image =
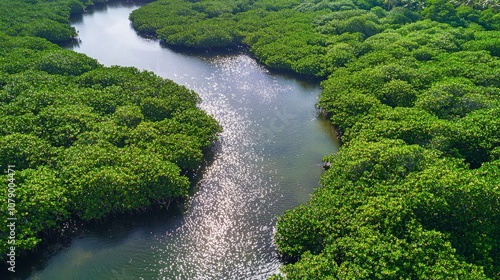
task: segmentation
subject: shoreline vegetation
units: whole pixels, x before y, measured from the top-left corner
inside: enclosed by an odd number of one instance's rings
[[[0,167],[13,166],[11,175],[2,174],[0,193],[2,200],[0,216],[2,222],[15,217],[15,228],[4,222],[0,225],[0,251],[4,260],[8,252],[15,252],[16,256],[35,249],[47,237],[70,219],[79,219],[83,221],[99,221],[113,214],[141,211],[153,205],[166,207],[172,199],[187,196],[190,188],[189,173],[199,168],[207,151],[213,144],[222,128],[215,119],[197,107],[201,100],[195,92],[149,72],[130,67],[105,67],[93,58],[57,46],[73,39],[77,34],[69,22],[70,15],[83,13],[93,2],[74,0],[8,0],[0,2]],[[13,197],[7,187],[8,183],[16,184]],[[8,237],[15,234],[15,245]],[[101,4],[107,1],[93,1]]]
[[[295,72],[303,75],[321,78],[323,90],[318,105],[341,132],[343,145],[337,155],[325,156],[330,167],[321,178],[320,183],[309,202],[285,213],[278,221],[275,242],[283,256],[293,261],[283,266],[278,279],[500,279],[500,59],[500,6],[498,1],[393,0],[262,0],[203,0],[197,1],[175,0],[158,0],[134,11],[130,16],[133,26],[139,33],[157,37],[172,46],[199,49],[231,47],[243,44],[257,60],[272,69]]]
[[[157,0],[131,13],[132,24],[139,33],[153,35],[173,46],[205,49],[246,45],[257,60],[272,69],[321,78],[323,89],[318,105],[341,131],[343,145],[338,154],[324,157],[329,167],[309,202],[287,212],[279,218],[275,240],[277,248],[290,260],[274,278],[299,279],[500,279],[500,42],[499,1],[389,0],[251,0],[217,1]],[[68,21],[70,14],[82,13],[90,0],[5,0],[0,3],[0,165],[16,164],[17,197],[19,249],[30,250],[41,241],[40,235],[73,215],[96,220],[111,211],[126,211],[149,204],[153,197],[185,196],[188,183],[180,169],[199,166],[203,147],[209,146],[220,128],[214,120],[195,107],[198,98],[195,93],[150,73],[122,67],[105,67],[87,56],[64,50],[46,40],[59,43],[76,36]],[[2,203],[1,219],[7,220],[7,206]],[[7,197],[7,188],[1,188],[1,197]],[[7,233],[6,224],[1,224],[1,233]]]

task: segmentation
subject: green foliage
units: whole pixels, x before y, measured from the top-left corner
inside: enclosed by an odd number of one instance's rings
[[[56,51],[52,51],[45,53],[41,52],[39,57],[34,63],[34,68],[40,70],[44,71],[50,74],[71,75],[77,76],[101,66],[96,60],[88,57],[82,54],[67,50],[58,50]]]
[[[391,10],[390,10],[386,17],[382,20],[383,23],[388,24],[392,26],[400,26],[406,24],[412,23],[421,20],[422,16],[418,13],[411,10],[407,8],[399,7],[397,7]]]
[[[130,128],[135,127],[144,120],[144,116],[142,115],[141,110],[138,106],[133,105],[130,105],[126,106],[122,106],[117,108],[114,114],[114,119],[117,124],[122,126],[126,126]]]
[[[416,92],[408,82],[400,80],[394,79],[384,85],[380,91],[376,94],[379,100],[384,104],[388,105],[392,107],[400,106],[405,107],[411,107],[416,99]]]
[[[35,168],[41,165],[49,164],[54,161],[55,149],[48,143],[42,139],[30,134],[13,133],[0,138],[0,166],[14,165],[19,169]]]
[[[60,175],[69,192],[71,208],[84,219],[94,219],[103,217],[112,212],[131,210],[149,206],[153,200],[161,200],[186,195],[189,185],[187,178],[179,175],[181,169],[172,163],[162,159],[155,153],[134,147],[119,148],[105,142],[95,144],[85,145],[75,145],[65,151],[61,156],[62,169]]]
[[[378,33],[382,30],[378,16],[373,13],[362,10],[349,10],[343,11],[333,12],[322,18],[322,19],[318,24],[318,29],[321,33],[328,34],[359,33],[363,34],[365,37],[369,37]]]
[[[83,12],[83,4],[76,0],[64,0],[52,1],[48,0],[30,1],[5,0],[0,3],[0,32],[4,32],[15,37],[16,35],[41,37],[52,42],[63,42],[68,41],[77,35],[75,29],[69,25],[69,17],[71,13],[79,13]]]
[[[404,141],[408,144],[417,144],[423,146],[431,146],[434,148],[438,148],[437,142],[446,136],[451,135],[452,127],[449,122],[440,120],[430,114],[414,108],[397,108],[393,109],[385,108],[372,114],[356,124],[344,134],[343,141],[348,142],[354,139],[362,139],[366,141],[380,141],[384,139],[400,139]],[[443,147],[439,147],[443,151]]]
[[[41,242],[40,233],[47,232],[54,228],[58,227],[71,216],[68,206],[69,201],[66,189],[57,175],[57,171],[50,167],[42,165],[35,169],[28,168],[21,171],[16,171],[14,176],[16,187],[15,195],[16,209],[16,248],[27,250],[35,248],[37,244]],[[3,221],[8,218],[7,203],[1,203],[2,210],[0,216]],[[0,246],[1,251],[6,253],[8,243],[3,241]],[[5,199],[7,198],[7,188],[3,188],[0,192]],[[7,233],[7,222],[0,226],[3,233]],[[7,184],[7,176],[2,176],[2,183]],[[6,237],[2,234],[1,239],[6,242]]]
[[[16,200],[16,250],[30,250],[35,248],[49,232],[71,216],[77,216],[84,220],[100,219],[113,213],[133,211],[147,207],[154,203],[162,205],[173,198],[187,196],[190,183],[184,174],[186,170],[198,168],[202,161],[203,151],[213,143],[221,129],[216,120],[197,107],[201,99],[195,92],[149,72],[129,67],[104,67],[95,60],[84,55],[62,49],[48,41],[61,42],[76,36],[68,21],[69,14],[83,12],[83,2],[77,0],[35,1],[17,1],[9,0],[0,2],[0,166],[15,165]],[[2,223],[0,252],[7,252],[7,223]],[[1,203],[0,219],[5,221],[8,216],[7,203]],[[1,188],[2,197],[7,198],[7,188]],[[8,177],[1,175],[2,182],[6,182]]]
[[[437,166],[427,170],[408,180],[407,185],[423,190],[412,198],[411,203],[417,216],[425,228],[434,229],[448,234],[448,239],[459,255],[464,257],[469,262],[482,266],[488,274],[493,275],[498,272],[499,259],[496,255],[500,244],[497,239],[497,233],[500,229],[499,225],[500,219],[498,207],[499,192],[491,178],[478,176],[478,172],[466,172],[441,166]]]
[[[490,52],[490,55],[500,57],[500,31],[484,31],[482,32],[477,32],[473,35],[475,35],[475,40],[471,40],[464,44],[465,49],[474,51],[485,50]]]
[[[309,76],[326,77],[340,67],[364,54],[366,48],[360,49],[359,41],[343,41],[345,46],[339,47],[334,35],[357,34],[364,40],[384,31],[393,31],[413,23],[422,23],[423,17],[433,21],[434,29],[425,20],[419,34],[407,34],[407,42],[418,40],[419,47],[413,50],[418,60],[429,60],[444,49],[457,48],[456,42],[448,40],[452,30],[452,36],[463,33],[448,25],[470,27],[478,31],[482,29],[498,29],[498,10],[494,10],[495,5],[486,1],[482,3],[457,1],[451,2],[442,0],[416,1],[403,0],[389,1],[326,1],[310,0],[304,1],[288,0],[278,1],[235,1],[206,0],[198,1],[176,0],[158,0],[133,12],[130,17],[134,27],[139,33],[158,37],[170,45],[193,48],[219,48],[232,47],[243,44],[249,47],[251,53],[262,63],[274,69],[295,72]],[[483,42],[484,47],[478,45],[476,48],[494,49],[496,45],[492,42]],[[422,44],[424,40],[428,43],[440,44],[440,48],[429,47]],[[447,24],[435,25],[438,21]]]
[[[422,12],[422,14],[425,18],[440,22],[444,22],[449,23],[452,25],[461,25],[462,23],[459,18],[456,11],[454,6],[449,1],[443,0],[427,0],[428,6]]]
[[[387,278],[433,279],[438,278],[481,279],[498,277],[500,259],[497,253],[500,242],[498,235],[499,214],[498,167],[495,163],[500,145],[498,128],[499,88],[497,73],[500,67],[496,52],[496,31],[478,31],[476,27],[456,28],[428,21],[418,21],[394,30],[387,30],[364,40],[370,51],[345,65],[323,82],[324,89],[319,104],[342,131],[344,145],[339,154],[328,158],[331,167],[322,177],[321,184],[310,203],[288,212],[279,220],[276,241],[281,252],[299,259],[297,263],[285,266],[282,270],[288,279]],[[409,146],[389,144],[388,139],[403,141]],[[305,232],[289,230],[295,223]],[[417,149],[412,154],[410,147]]]
[[[343,147],[338,155],[327,158],[332,167],[321,178],[322,188],[316,190],[310,202],[286,213],[278,222],[276,244],[282,253],[292,256],[299,256],[301,261],[284,266],[283,271],[289,279],[311,278],[315,279],[360,278],[404,278],[429,279],[442,278],[487,279],[485,273],[491,276],[497,273],[498,258],[495,253],[499,244],[495,232],[499,231],[498,189],[490,177],[479,178],[475,170],[471,171],[458,161],[444,158],[434,151],[415,145],[408,146],[399,140],[382,140],[378,142],[351,141],[348,147]],[[498,167],[489,166],[488,172],[499,172]]]
[[[54,146],[58,147],[61,146],[68,147],[77,139],[78,135],[90,129],[93,124],[99,121],[99,116],[92,112],[92,108],[75,105],[67,105],[63,106],[46,106],[38,115],[37,123],[40,129],[39,136],[46,140]]]
[[[172,45],[194,48],[231,47],[244,44],[256,59],[273,69],[326,78],[318,105],[340,131],[344,145],[339,154],[328,158],[331,168],[322,176],[321,185],[310,202],[287,212],[278,220],[276,242],[279,251],[297,261],[282,268],[283,275],[274,279],[381,279],[392,278],[433,279],[437,278],[484,279],[498,276],[498,239],[495,235],[498,214],[497,165],[491,163],[500,158],[498,134],[499,76],[498,10],[496,4],[485,1],[391,1],[293,1],[217,1],[159,0],[133,12],[130,17],[136,30],[144,34],[156,36]],[[191,135],[213,135],[210,131],[201,131],[199,125],[176,131],[177,123],[192,123],[184,114],[196,108],[177,111],[171,109],[170,100],[142,99],[139,105],[147,122],[137,126],[128,142],[158,153],[182,166],[195,165],[198,155],[176,147],[194,161],[181,162],[161,151],[162,147],[175,146],[175,142],[190,141]],[[162,130],[190,136],[160,137]],[[472,207],[480,196],[485,202],[484,207]],[[485,180],[475,180],[480,173]]]
[[[292,70],[306,75],[323,76],[327,74],[326,65],[317,64],[325,51],[320,47],[315,47],[316,43],[322,40],[321,35],[316,32],[312,24],[315,14],[298,12],[295,8],[299,1],[286,0],[278,2],[274,1],[264,1],[260,2],[248,1],[204,1],[194,2],[177,0],[175,1],[157,1],[147,5],[133,12],[130,17],[135,29],[143,34],[154,35],[171,45],[195,48],[212,48],[233,47],[243,43],[249,45],[258,60],[272,67],[288,71]],[[283,30],[276,30],[277,26]],[[296,32],[303,29],[301,33]]]
[[[358,0],[354,1],[284,0],[277,1],[159,0],[144,6],[130,15],[134,28],[142,34],[157,36],[168,44],[193,48],[225,48],[244,44],[258,60],[271,68],[324,78],[324,89],[318,104],[342,133],[344,145],[337,155],[325,158],[331,167],[323,176],[310,202],[285,213],[277,223],[276,244],[281,253],[298,260],[281,268],[285,279],[477,279],[498,278],[500,263],[499,252],[500,118],[499,112],[500,80],[498,3],[494,1],[454,1]],[[101,218],[112,212],[122,212],[144,207],[154,201],[186,195],[189,183],[180,170],[196,168],[201,162],[203,149],[212,143],[220,129],[216,121],[196,107],[199,97],[193,92],[152,74],[132,68],[104,67],[86,56],[62,50],[38,36],[57,43],[72,38],[76,34],[68,24],[68,14],[82,12],[82,2],[75,0],[44,1],[8,1],[0,2],[0,136],[2,164],[20,165],[19,185],[23,194],[18,219],[29,217],[21,232],[22,249],[31,249],[40,241],[37,234],[53,227],[73,213],[87,220]]]
[[[186,27],[180,25],[163,27],[157,31],[158,36],[166,41],[170,44],[190,47],[195,48],[218,48],[234,46],[239,42],[239,37],[233,27],[235,23],[233,19],[229,18],[212,18],[189,24],[189,32],[185,31]]]
[[[498,179],[498,166],[487,163],[499,158],[498,108],[500,63],[498,59],[498,16],[495,4],[485,1],[446,1],[442,0],[412,1],[400,0],[392,1],[263,1],[253,2],[205,0],[201,1],[159,0],[132,13],[131,19],[138,32],[158,36],[169,44],[197,48],[224,47],[245,44],[259,61],[274,69],[291,71],[311,76],[326,77],[319,105],[343,134],[344,145],[339,154],[328,158],[331,168],[322,176],[321,185],[310,202],[287,212],[277,223],[276,245],[282,253],[299,260],[282,268],[284,279],[437,279],[482,279],[498,276],[498,224]],[[147,119],[159,121],[177,114],[161,103],[145,100],[141,107]],[[158,131],[172,126],[171,120],[165,120],[158,126],[141,127],[145,139],[158,139]],[[476,172],[483,174],[484,179],[478,181]]]

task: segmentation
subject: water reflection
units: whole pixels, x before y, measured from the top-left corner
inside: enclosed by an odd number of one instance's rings
[[[94,229],[89,229],[73,238],[67,248],[46,259],[43,269],[35,268],[30,273],[31,279],[126,279],[125,276],[135,279],[264,279],[277,272],[280,264],[272,240],[276,216],[308,199],[322,172],[321,157],[336,151],[333,130],[319,119],[315,104],[320,91],[319,86],[284,75],[275,75],[256,63],[252,58],[238,51],[230,53],[182,53],[163,47],[156,41],[141,38],[129,27],[128,14],[137,6],[114,4],[104,9],[85,15],[73,24],[79,31],[81,41],[74,49],[97,59],[106,65],[132,66],[153,71],[197,91],[203,99],[201,107],[216,118],[224,128],[212,162],[204,170],[192,196],[177,208],[178,214],[156,213],[128,227],[111,222]]]
[[[275,83],[266,84],[261,82],[267,75],[263,72],[259,72],[259,66],[247,56],[241,55],[207,57],[203,58],[214,69],[205,75],[191,80],[186,85],[198,91],[203,99],[202,107],[217,118],[224,128],[221,138],[221,150],[214,162],[205,172],[198,191],[190,200],[181,227],[171,228],[154,248],[159,252],[160,276],[169,279],[235,279],[250,278],[259,274],[271,274],[276,268],[278,264],[271,240],[274,215],[272,209],[277,195],[275,183],[265,168],[266,156],[257,124],[261,115],[254,108],[268,97],[268,103],[276,93],[285,92],[287,88]]]

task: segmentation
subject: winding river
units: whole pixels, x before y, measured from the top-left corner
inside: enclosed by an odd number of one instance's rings
[[[94,10],[73,21],[73,26],[78,30],[80,42],[71,49],[97,59],[105,65],[131,66],[152,71],[198,92],[203,101],[200,106],[220,122],[224,130],[213,150],[213,157],[202,171],[190,197],[180,204],[172,206],[169,211],[158,211],[132,216],[117,217],[104,224],[82,228],[77,223],[67,227],[69,238],[60,238],[45,246],[37,256],[24,260],[16,279],[174,279],[264,279],[279,271],[280,262],[272,241],[277,216],[307,200],[323,171],[321,157],[337,151],[338,142],[331,126],[319,117],[315,106],[320,90],[317,84],[269,71],[243,52],[215,53],[192,53],[175,51],[160,45],[159,41],[140,38],[130,26],[128,15],[140,6],[134,4],[114,3]]]

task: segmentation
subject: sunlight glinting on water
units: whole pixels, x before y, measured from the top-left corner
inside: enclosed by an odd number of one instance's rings
[[[225,129],[220,136],[220,149],[214,161],[206,171],[199,185],[199,190],[188,203],[189,207],[181,226],[165,234],[164,238],[156,248],[160,253],[160,276],[166,279],[232,279],[257,277],[256,271],[260,271],[260,278],[275,271],[279,264],[271,244],[273,220],[269,209],[272,205],[273,189],[272,182],[263,167],[264,156],[259,146],[259,132],[252,129],[251,111],[248,107],[249,99],[247,95],[258,93],[269,98],[282,88],[272,84],[268,85],[261,83],[255,85],[249,84],[256,78],[249,78],[259,66],[247,56],[240,55],[227,57],[218,57],[210,61],[220,69],[205,79],[202,85],[186,85],[197,90],[203,100],[201,107],[216,118]]]
[[[277,216],[307,200],[322,172],[321,157],[337,150],[330,126],[321,125],[315,105],[320,89],[317,85],[270,72],[247,55],[235,52],[218,55],[207,53],[184,53],[161,47],[157,41],[140,38],[130,26],[127,16],[137,5],[117,2],[85,15],[74,24],[80,34],[81,43],[72,49],[97,59],[105,65],[133,66],[140,69],[152,71],[196,91],[203,100],[200,107],[216,118],[224,129],[214,148],[214,157],[202,172],[202,178],[182,207],[156,213],[148,213],[126,222],[106,223],[96,229],[84,231],[62,249],[57,249],[35,269],[26,272],[31,278],[44,280],[73,279],[77,280],[116,279],[265,279],[279,270],[280,262],[272,241]]]

